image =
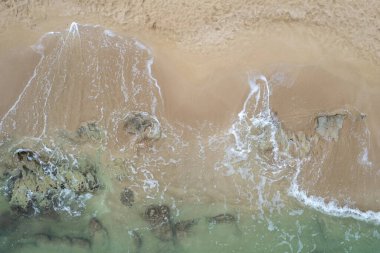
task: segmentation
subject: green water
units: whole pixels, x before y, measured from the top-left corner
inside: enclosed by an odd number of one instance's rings
[[[155,236],[140,215],[142,210],[138,207],[126,208],[124,212],[116,215],[122,218],[122,222],[115,222],[112,210],[103,213],[97,216],[107,230],[107,238],[94,239],[90,248],[75,244],[63,243],[55,239],[37,242],[32,235],[40,233],[48,233],[54,238],[90,238],[87,225],[89,220],[96,212],[91,212],[91,206],[81,217],[73,217],[47,218],[39,217],[19,218],[11,228],[2,226],[0,239],[1,245],[1,252],[123,252],[245,252],[335,252],[351,252],[366,253],[379,252],[380,246],[380,227],[372,224],[357,221],[350,218],[338,218],[322,214],[293,203],[293,209],[285,207],[278,211],[266,211],[262,213],[248,212],[237,212],[238,218],[237,223],[219,224],[209,224],[206,218],[210,213],[219,213],[223,211],[223,205],[216,205],[209,206],[197,205],[193,206],[189,205],[181,207],[180,215],[172,214],[173,221],[194,218],[199,219],[186,236],[168,241],[162,241]],[[140,234],[142,242],[139,248],[129,232],[134,230]],[[95,199],[92,204],[96,203]]]

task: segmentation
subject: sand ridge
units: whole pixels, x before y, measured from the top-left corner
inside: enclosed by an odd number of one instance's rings
[[[353,45],[367,57],[378,63],[380,55],[380,35],[379,2],[375,0],[347,1],[293,1],[255,1],[239,0],[232,3],[218,0],[198,1],[174,0],[166,1],[98,1],[90,0],[78,1],[68,0],[59,2],[46,0],[30,1],[20,1],[9,0],[0,2],[0,27],[5,28],[10,24],[20,22],[34,29],[40,22],[45,22],[54,17],[76,16],[82,18],[93,14],[103,23],[120,26],[126,31],[152,31],[165,37],[169,40],[181,43],[190,48],[203,49],[207,46],[217,47],[223,45],[226,41],[234,39],[237,33],[243,30],[252,30],[271,23],[302,24],[321,27],[339,35],[342,39],[336,43]]]

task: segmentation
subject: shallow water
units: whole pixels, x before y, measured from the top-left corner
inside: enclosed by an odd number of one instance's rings
[[[280,115],[272,109],[271,99],[275,92],[287,85],[299,69],[288,66],[273,73],[259,73],[252,69],[245,77],[248,91],[237,114],[230,119],[228,128],[208,121],[191,124],[170,120],[166,117],[163,91],[152,73],[153,58],[151,49],[134,38],[120,36],[102,27],[72,23],[67,31],[47,33],[32,47],[41,57],[23,91],[0,121],[2,161],[18,148],[32,148],[41,156],[44,152],[63,161],[65,157],[89,157],[96,165],[101,186],[88,200],[81,192],[70,199],[62,198],[59,206],[54,206],[54,214],[45,214],[35,206],[33,214],[18,216],[8,213],[9,207],[6,195],[1,201],[1,212],[0,250],[6,252],[134,252],[376,252],[380,247],[380,214],[371,208],[379,195],[373,190],[379,176],[376,166],[368,156],[371,135],[366,116],[355,107],[349,105],[330,111],[317,111],[307,120],[309,125],[304,131],[294,131],[285,127]],[[161,133],[158,140],[141,139],[125,130],[126,114],[136,111],[146,112],[159,122]],[[168,240],[162,240],[144,218],[145,209],[151,204],[166,205],[170,208],[170,231],[159,231],[170,234]],[[134,192],[134,204],[130,207],[121,204],[120,194],[126,186]],[[97,125],[96,134],[78,134],[77,129],[89,122]],[[335,166],[348,166],[355,174],[339,174],[340,182],[331,170]],[[184,231],[173,229],[174,223],[193,220],[197,222]],[[210,218],[220,214],[230,214],[234,221],[210,222]],[[103,228],[94,232],[88,224],[93,216],[101,221]],[[344,151],[354,155],[342,162],[338,158]],[[360,189],[366,186],[358,195],[351,187]],[[362,199],[363,194],[368,197],[368,201]],[[365,185],[361,184],[361,179],[365,179]]]

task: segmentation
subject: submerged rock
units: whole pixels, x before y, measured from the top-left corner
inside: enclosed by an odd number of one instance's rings
[[[234,223],[238,220],[237,219],[234,215],[230,214],[226,213],[228,214],[221,214],[211,217],[207,217],[207,221],[210,223],[215,224],[219,224]]]
[[[142,237],[138,231],[134,230],[130,231],[129,232],[129,233],[131,237],[133,240],[136,250],[136,252],[140,252],[142,247],[143,242]]]
[[[11,212],[7,211],[6,212],[0,213],[0,236],[3,236],[1,235],[6,234],[13,230],[17,229],[19,222],[19,217],[12,214]]]
[[[130,207],[132,207],[134,202],[134,193],[131,189],[127,188],[126,188],[121,192],[120,197],[120,199],[123,205]]]
[[[159,224],[163,222],[168,222],[170,219],[170,208],[166,205],[151,205],[146,208],[144,216],[145,220],[149,222],[150,224],[155,225]]]
[[[99,128],[96,122],[88,122],[81,125],[76,132],[77,136],[78,137],[82,140],[89,141],[100,141],[104,138],[104,134],[101,128]]]
[[[147,141],[153,141],[158,140],[161,136],[161,127],[159,122],[156,117],[152,116],[145,112],[131,112],[126,116],[125,121],[125,128],[128,133],[136,136],[136,142]]]
[[[320,136],[326,140],[332,140],[337,141],[339,136],[339,132],[340,130],[343,126],[344,119],[346,118],[346,114],[335,114],[331,115],[322,115],[317,117],[316,120],[316,131]]]
[[[3,188],[8,198],[11,209],[18,213],[27,214],[48,213],[63,210],[68,212],[73,215],[79,214],[84,202],[98,189],[99,185],[96,173],[98,168],[88,159],[80,159],[71,154],[67,154],[57,148],[49,148],[43,144],[35,144],[33,148],[20,147],[7,150],[0,150],[4,158],[0,165],[0,169]]]
[[[150,225],[150,229],[153,234],[159,239],[163,241],[171,241],[176,242],[176,239],[182,239],[187,237],[191,232],[192,227],[198,223],[199,219],[193,219],[180,221],[173,223],[170,216],[170,208],[165,205],[149,205],[145,211],[144,218]]]
[[[174,236],[172,223],[170,217],[170,209],[168,206],[164,205],[151,205],[146,208],[144,215],[144,219],[149,223],[152,233],[158,238],[163,241],[167,241],[172,240]]]
[[[106,230],[101,222],[101,221],[94,217],[90,219],[88,226],[90,236],[93,237],[96,233],[103,232],[107,233]]]
[[[62,236],[56,236],[43,233],[39,233],[41,234],[35,234],[33,238],[38,246],[44,245],[48,245],[50,244],[55,245],[58,247],[62,245],[68,246],[69,247],[73,247],[85,249],[90,249],[91,247],[91,241],[87,238],[80,237]]]
[[[88,228],[90,237],[92,244],[93,249],[96,249],[95,252],[108,252],[106,251],[109,245],[109,237],[107,229],[105,228],[101,222],[101,221],[94,217],[89,221]]]
[[[192,227],[198,223],[198,220],[196,219],[192,219],[190,220],[186,220],[175,223],[174,228],[175,233],[177,238],[182,239],[188,237],[188,236],[191,232]]]

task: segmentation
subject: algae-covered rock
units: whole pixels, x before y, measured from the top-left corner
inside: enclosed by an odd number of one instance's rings
[[[104,140],[104,133],[102,129],[98,126],[96,122],[86,122],[81,125],[76,132],[77,137],[79,137],[79,139],[87,141],[101,141],[103,138]]]
[[[65,211],[73,215],[78,215],[86,200],[98,189],[99,185],[96,173],[98,168],[89,158],[77,156],[73,154],[68,154],[56,147],[50,148],[39,141],[34,143],[19,143],[14,147],[3,149],[0,150],[3,159],[0,164],[0,168],[3,190],[8,198],[11,209],[19,213],[26,214],[33,214],[55,211]]]
[[[174,242],[178,239],[182,239],[186,238],[191,234],[193,226],[198,224],[199,219],[194,219],[184,220],[178,221],[174,223],[171,218],[170,212],[170,208],[166,205],[154,205],[154,204],[147,207],[143,216],[144,220],[149,223],[149,227],[154,236],[163,241],[174,241]]]
[[[145,211],[144,218],[149,224],[152,232],[156,237],[163,241],[167,241],[172,240],[174,235],[173,232],[173,228],[172,223],[170,217],[170,209],[168,206],[164,205],[151,205],[147,207]]]
[[[93,252],[109,252],[108,248],[109,246],[109,235],[107,230],[99,219],[98,219],[94,217],[92,218],[91,218],[88,224],[88,228],[90,237],[92,244]]]
[[[58,247],[63,246],[63,245],[67,247],[80,248],[87,250],[91,248],[91,241],[87,238],[80,237],[62,236],[56,236],[44,233],[38,233],[40,234],[35,234],[32,239],[35,241],[36,245],[40,247],[43,246],[50,245]]]
[[[126,116],[125,121],[125,128],[128,133],[136,136],[136,141],[158,140],[161,136],[161,127],[159,122],[156,117],[152,116],[145,112],[131,112]]]
[[[81,123],[79,127],[74,131],[69,131],[65,129],[57,129],[55,133],[56,140],[61,140],[68,141],[72,144],[81,145],[88,144],[97,146],[98,144],[102,144],[106,139],[106,132],[104,128],[103,128],[96,122],[88,121],[90,122],[85,122]]]
[[[120,197],[121,203],[126,206],[131,207],[133,206],[134,200],[134,193],[131,189],[127,188],[126,188],[121,192]]]
[[[190,219],[192,220],[187,220],[179,221],[174,224],[174,228],[176,235],[177,238],[180,239],[186,238],[191,232],[192,227],[198,223],[198,219]]]

